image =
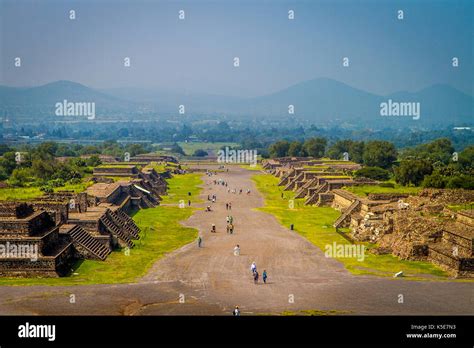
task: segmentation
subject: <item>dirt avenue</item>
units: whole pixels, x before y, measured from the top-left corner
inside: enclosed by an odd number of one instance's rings
[[[144,277],[135,283],[127,284],[69,286],[0,286],[0,314],[67,315],[84,314],[139,315],[231,315],[235,305],[239,306],[242,315],[257,314],[278,314],[284,311],[312,310],[331,311],[342,314],[472,314],[474,307],[474,293],[472,283],[442,281],[412,281],[366,276],[351,275],[338,261],[324,256],[324,252],[296,233],[284,227],[271,215],[254,209],[265,205],[251,178],[256,172],[233,166],[230,171],[210,177],[203,174],[202,209],[211,204],[211,211],[199,210],[182,224],[199,229],[203,247],[198,247],[197,241],[177,250],[155,263]],[[233,216],[234,234],[226,233],[226,218],[229,214]],[[261,278],[255,285],[250,268],[255,261]],[[229,185],[213,185],[214,178],[225,180]],[[261,277],[264,269],[269,276],[265,285]],[[216,202],[212,203],[207,200],[208,195],[216,194]],[[234,247],[240,245],[240,255],[234,255]],[[398,303],[398,295],[403,293],[404,303]],[[216,225],[216,233],[210,233],[212,223]],[[75,294],[75,303],[70,302],[70,294]],[[231,211],[225,209],[228,202],[232,203]]]

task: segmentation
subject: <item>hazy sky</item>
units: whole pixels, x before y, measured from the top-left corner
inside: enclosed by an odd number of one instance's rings
[[[147,87],[238,96],[253,96],[266,94],[305,80],[321,77],[329,77],[377,94],[386,94],[402,90],[415,91],[436,83],[446,83],[472,95],[474,75],[473,56],[473,22],[474,0],[422,1],[347,1],[282,1],[276,0],[222,1],[154,1],[150,0],[102,1],[0,0],[1,41],[0,84],[15,86],[32,86],[59,80],[72,80],[95,88],[132,87]],[[22,57],[22,68],[14,68],[14,57]],[[459,57],[459,68],[452,68],[451,57]],[[131,57],[131,68],[123,67],[124,57]],[[342,67],[342,57],[349,57],[350,67]],[[240,68],[233,67],[233,57],[240,57]],[[76,20],[69,20],[69,10],[76,10]],[[289,9],[295,10],[295,20],[288,20]],[[398,9],[404,10],[404,20],[397,20]],[[178,18],[179,10],[185,10],[185,21]]]

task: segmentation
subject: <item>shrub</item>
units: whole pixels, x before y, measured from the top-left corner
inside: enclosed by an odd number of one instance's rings
[[[379,167],[365,167],[355,172],[355,177],[359,177],[357,178],[363,177],[375,180],[388,180],[390,177],[390,173],[389,171]]]
[[[193,156],[200,157],[204,157],[208,155],[208,154],[205,150],[199,149],[194,152]]]

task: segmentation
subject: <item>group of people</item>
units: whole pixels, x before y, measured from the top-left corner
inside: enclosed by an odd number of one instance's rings
[[[229,202],[227,203],[226,204],[226,210],[231,210],[232,208],[232,204],[233,203]]]
[[[255,284],[257,284],[260,276],[257,270],[257,266],[255,262],[255,260],[251,265],[251,267],[250,267],[254,281]],[[262,274],[262,278],[265,285],[268,277],[266,270],[264,270]]]
[[[237,189],[232,189],[228,188],[227,191],[229,193],[237,194]],[[239,191],[239,194],[242,194],[243,193],[243,189],[241,187],[238,191]],[[251,191],[249,190],[251,189],[247,189],[246,192],[247,195],[249,195]]]
[[[212,201],[212,203],[215,203],[217,199],[217,197],[214,193],[212,196],[210,195],[207,196],[207,200],[210,201]]]
[[[217,179],[219,180],[213,180],[214,185],[221,185],[227,187],[228,185],[228,183],[222,179]]]
[[[228,215],[226,218],[227,227],[226,227],[228,235],[229,234],[233,234],[234,231],[233,218],[231,215]]]

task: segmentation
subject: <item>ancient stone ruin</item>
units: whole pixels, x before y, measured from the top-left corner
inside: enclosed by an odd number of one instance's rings
[[[474,214],[472,208],[456,212],[447,208],[447,202],[454,204],[459,203],[468,203],[474,201],[474,192],[462,190],[434,190],[438,193],[448,194],[447,201],[434,201],[431,196],[426,196],[427,189],[416,196],[410,196],[402,194],[369,194],[367,198],[362,198],[344,190],[334,190],[334,196],[333,207],[341,211],[341,216],[333,223],[336,228],[349,227],[351,231],[350,236],[354,241],[365,241],[376,243],[380,246],[372,251],[379,253],[390,253],[403,259],[429,261],[435,263],[456,277],[474,277],[474,256],[473,252],[474,236]]]
[[[366,179],[355,179],[350,176],[351,171],[360,168],[360,166],[342,161],[334,161],[292,157],[265,160],[262,167],[268,172],[280,179],[278,185],[283,187],[283,191],[295,191],[295,198],[305,199],[305,205],[330,206],[342,212],[334,224],[335,229],[350,228],[350,234],[343,234],[354,242],[366,242],[377,243],[378,247],[370,250],[375,253],[390,253],[403,259],[430,261],[438,265],[456,277],[474,277],[474,259],[473,255],[474,233],[474,213],[472,207],[456,212],[449,209],[447,205],[466,204],[474,202],[474,192],[467,190],[424,190],[418,195],[411,195],[394,193],[384,194],[370,194],[366,197],[360,197],[344,189],[349,186],[364,185],[378,185],[377,181]]]
[[[134,247],[134,240],[140,239],[140,230],[129,214],[138,209],[154,207],[158,205],[162,195],[166,194],[167,188],[166,178],[171,176],[169,172],[161,174],[148,167],[140,171],[134,166],[126,166],[127,174],[134,173],[130,179],[114,182],[98,182],[89,187],[86,192],[78,193],[66,191],[46,194],[40,198],[27,203],[21,202],[0,202],[0,276],[33,276],[54,277],[68,274],[71,270],[71,266],[79,259],[105,260],[116,247]],[[117,166],[116,171],[108,171],[108,175],[120,176],[119,173],[125,173],[123,166]]]

